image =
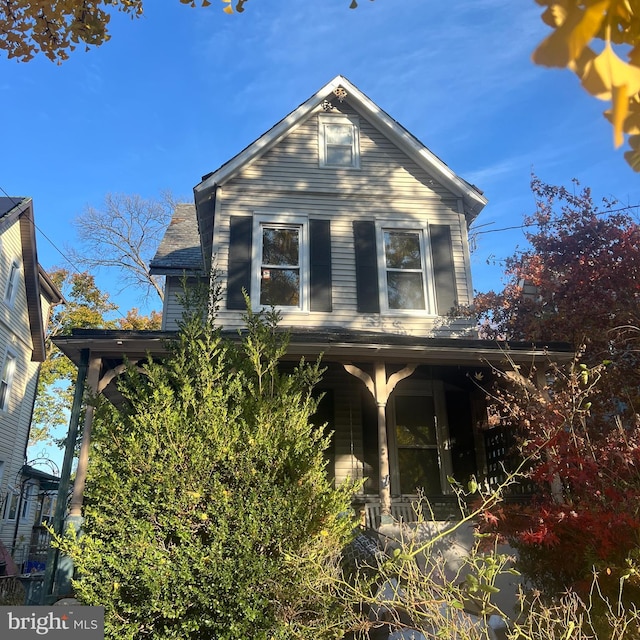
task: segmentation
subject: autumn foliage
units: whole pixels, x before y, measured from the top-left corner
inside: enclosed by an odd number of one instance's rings
[[[545,8],[541,19],[554,30],[539,46],[532,56],[535,63],[552,67],[566,67],[576,74],[585,90],[594,97],[608,102],[612,106],[603,114],[613,124],[614,144],[619,148],[623,143],[625,134],[629,135],[629,149],[625,154],[625,158],[635,171],[640,171],[640,10],[637,3],[632,0],[535,0]]]
[[[503,376],[494,398],[503,422],[515,435],[522,456],[528,460],[528,474],[536,489],[532,502],[524,505],[504,504],[486,515],[486,528],[504,534],[520,551],[521,567],[533,582],[552,591],[590,585],[593,566],[618,580],[622,577],[633,583],[634,557],[640,547],[640,424],[638,420],[638,391],[640,384],[640,363],[636,340],[638,335],[638,297],[640,293],[640,227],[625,211],[608,201],[601,212],[595,205],[588,189],[553,187],[534,179],[532,186],[537,204],[536,213],[525,221],[536,229],[527,235],[532,248],[514,255],[507,263],[508,282],[503,292],[478,295],[478,306],[487,333],[518,340],[563,340],[575,343],[579,352],[571,365],[550,367],[545,388],[539,389],[523,376]]]
[[[540,342],[567,341],[577,346],[586,344],[585,361],[592,366],[604,360],[614,360],[617,372],[616,383],[623,387],[622,395],[635,394],[638,358],[635,352],[635,340],[640,323],[638,304],[640,297],[640,226],[629,214],[629,209],[609,200],[604,200],[602,210],[594,203],[590,190],[575,182],[572,189],[544,184],[534,176],[531,186],[536,202],[536,212],[524,219],[524,226],[534,229],[526,234],[531,249],[517,252],[505,261],[506,286],[502,291],[477,295],[475,306],[482,320],[485,337],[505,336],[510,339]]]

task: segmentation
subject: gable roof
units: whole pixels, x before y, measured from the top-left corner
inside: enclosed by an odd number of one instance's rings
[[[236,175],[249,164],[255,161],[288,135],[290,131],[304,120],[325,100],[333,96],[336,89],[341,88],[347,92],[349,102],[364,118],[438,181],[463,200],[465,214],[469,224],[480,212],[487,202],[481,191],[455,174],[451,169],[412,134],[380,108],[345,77],[338,75],[302,104],[238,154],[213,172],[203,177],[202,181],[194,188],[197,200],[200,193],[208,191],[216,186],[221,186]]]
[[[23,197],[1,197],[0,202],[0,234],[9,226],[18,221],[20,226],[22,257],[30,332],[33,346],[32,361],[42,362],[46,359],[45,338],[45,321],[42,315],[40,295],[45,295],[51,304],[63,302],[63,296],[38,263],[32,199]]]

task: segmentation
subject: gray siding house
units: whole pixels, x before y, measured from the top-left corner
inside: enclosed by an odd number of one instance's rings
[[[485,395],[473,381],[480,374],[491,376],[491,368],[508,366],[502,344],[478,339],[474,321],[451,313],[457,306],[470,304],[472,293],[468,228],[487,202],[481,191],[461,178],[427,148],[344,77],[338,76],[220,168],[204,176],[194,189],[195,203],[178,206],[150,268],[153,274],[167,276],[162,333],[78,331],[56,342],[73,360],[93,371],[93,387],[108,393],[125,353],[132,360],[150,351],[160,353],[163,336],[175,330],[182,311],[178,297],[185,275],[195,281],[213,271],[221,292],[218,321],[230,334],[242,327],[246,292],[254,309],[276,307],[291,338],[288,358],[292,361],[320,356],[327,369],[319,390],[325,394],[317,418],[334,432],[328,469],[337,483],[351,477],[365,481],[358,501],[371,527],[394,517],[412,518],[411,504],[420,490],[430,498],[438,518],[455,517],[456,507],[448,476],[465,483],[471,475],[496,483],[500,475],[499,460],[505,454],[504,441],[486,429]],[[535,345],[510,345],[510,361],[524,366],[543,353]],[[568,349],[556,346],[566,357]]]
[[[33,204],[32,198],[18,197],[0,197],[0,541],[13,555],[15,562],[21,565],[27,561],[34,528],[41,524],[38,517],[46,492],[51,491],[55,481],[51,475],[37,471],[26,465],[26,453],[40,365],[46,357],[45,336],[51,306],[62,302],[62,295],[38,263]]]

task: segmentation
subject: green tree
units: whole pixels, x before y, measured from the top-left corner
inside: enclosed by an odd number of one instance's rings
[[[54,432],[68,423],[68,411],[71,407],[77,371],[75,365],[57,348],[52,339],[57,336],[68,335],[76,328],[142,330],[158,330],[161,325],[161,315],[153,310],[148,316],[140,315],[137,308],[130,309],[125,316],[118,319],[113,318],[119,309],[110,299],[108,294],[99,290],[92,275],[87,272],[72,273],[64,269],[56,269],[48,274],[64,294],[66,302],[52,309],[47,329],[46,343],[46,359],[41,365],[36,398],[29,441],[30,446],[52,441]]]
[[[332,488],[325,474],[323,452],[329,440],[310,420],[317,406],[311,391],[321,372],[318,365],[299,364],[291,374],[280,373],[278,364],[288,344],[276,328],[276,316],[248,314],[246,335],[239,346],[224,340],[210,322],[201,322],[199,313],[185,320],[166,360],[129,369],[119,386],[125,401],[118,408],[103,402],[97,412],[87,488],[82,538],[62,540],[62,550],[73,558],[79,576],[74,591],[82,603],[105,606],[107,639],[130,640],[149,637],[158,639],[339,638],[348,612],[332,598],[322,579],[328,567],[337,567],[335,556],[353,526],[348,516],[352,487]]]
[[[70,334],[73,328],[116,328],[116,323],[107,316],[117,310],[117,306],[109,300],[108,294],[101,292],[96,285],[94,277],[88,273],[72,273],[64,269],[56,269],[48,274],[65,296],[66,304],[58,305],[51,310],[46,339],[46,359],[41,365],[36,398],[29,441],[30,447],[42,442],[51,441],[53,432],[58,428],[66,426],[68,419],[67,411],[71,406],[76,375],[76,366],[53,344],[52,337]]]

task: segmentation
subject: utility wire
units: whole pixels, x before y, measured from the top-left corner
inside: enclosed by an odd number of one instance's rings
[[[469,230],[476,235],[501,232],[505,231],[521,229],[521,230],[540,225],[537,223],[532,223],[528,224],[523,224],[496,229],[492,229],[481,231],[477,231],[473,229]],[[640,207],[639,203],[634,205],[628,205],[624,207],[595,212],[594,215],[599,216],[626,211]],[[486,223],[480,226],[486,226],[492,223]],[[550,223],[555,222],[551,220]]]
[[[35,228],[41,235],[60,255],[70,266],[73,271],[79,275],[83,274],[71,260],[35,222],[32,215],[30,219]],[[9,195],[4,188],[0,184],[0,191],[16,206],[20,205],[20,200],[16,200],[15,197]],[[126,320],[127,318],[120,310],[118,306],[115,311],[121,318]]]

